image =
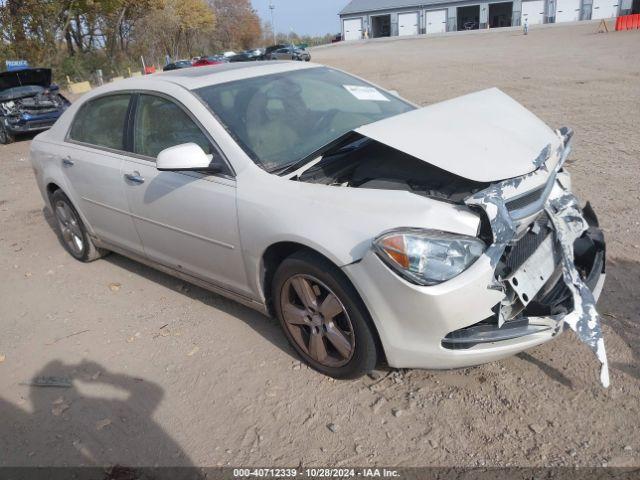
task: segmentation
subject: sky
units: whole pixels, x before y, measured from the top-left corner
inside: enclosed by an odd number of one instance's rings
[[[274,21],[277,32],[289,33],[290,29],[301,35],[323,35],[327,33],[340,33],[340,26],[338,14],[349,2],[349,0],[271,0],[275,6],[274,15]],[[263,20],[270,21],[269,0],[251,0],[254,7]]]

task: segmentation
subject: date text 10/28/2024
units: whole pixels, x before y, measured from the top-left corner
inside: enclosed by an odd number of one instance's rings
[[[396,478],[400,477],[400,473],[396,470],[383,468],[365,468],[361,469],[347,468],[308,468],[304,469],[286,468],[238,468],[233,470],[233,474],[234,478],[248,478],[252,477],[271,478],[295,478],[299,477],[312,478],[350,478],[354,477],[373,478],[379,478],[383,477],[390,478]]]

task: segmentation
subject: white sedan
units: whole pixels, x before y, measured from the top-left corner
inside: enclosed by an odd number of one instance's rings
[[[569,129],[553,130],[505,94],[495,88],[421,108],[392,93],[343,72],[318,65],[292,62],[256,62],[179,70],[141,78],[133,78],[100,87],[76,101],[50,130],[35,137],[30,156],[43,198],[55,214],[63,246],[79,261],[92,261],[112,250],[279,318],[291,346],[314,369],[337,378],[357,377],[385,360],[392,367],[450,368],[473,365],[502,358],[552,339],[569,324],[607,366],[595,304],[604,280],[604,241],[591,207],[582,210],[570,190],[570,180],[564,166],[572,134]]]

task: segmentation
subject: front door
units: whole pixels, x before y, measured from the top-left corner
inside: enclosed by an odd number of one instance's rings
[[[141,243],[129,213],[122,177],[122,170],[125,159],[125,127],[131,94],[114,94],[96,98],[86,103],[75,116],[66,142],[63,156],[60,160],[64,174],[68,179],[67,186],[69,195],[87,221],[91,230],[102,240],[137,253],[142,253]]]
[[[124,171],[126,184],[126,194],[133,219],[141,238],[145,253],[151,259],[177,271],[195,276],[237,293],[248,293],[247,283],[238,229],[235,180],[227,173],[209,175],[205,172],[161,172],[156,169],[155,160],[159,152],[168,147],[191,142],[199,145],[218,162],[224,163],[220,153],[200,126],[182,106],[167,98],[151,94],[139,94],[133,124],[133,151],[136,156],[125,161]]]

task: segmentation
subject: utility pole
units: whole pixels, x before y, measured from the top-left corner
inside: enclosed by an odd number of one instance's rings
[[[274,15],[275,5],[274,5],[272,0],[269,0],[269,5],[271,20],[271,25],[273,36],[273,42],[274,46],[277,42],[276,37],[276,29],[274,21]]]

